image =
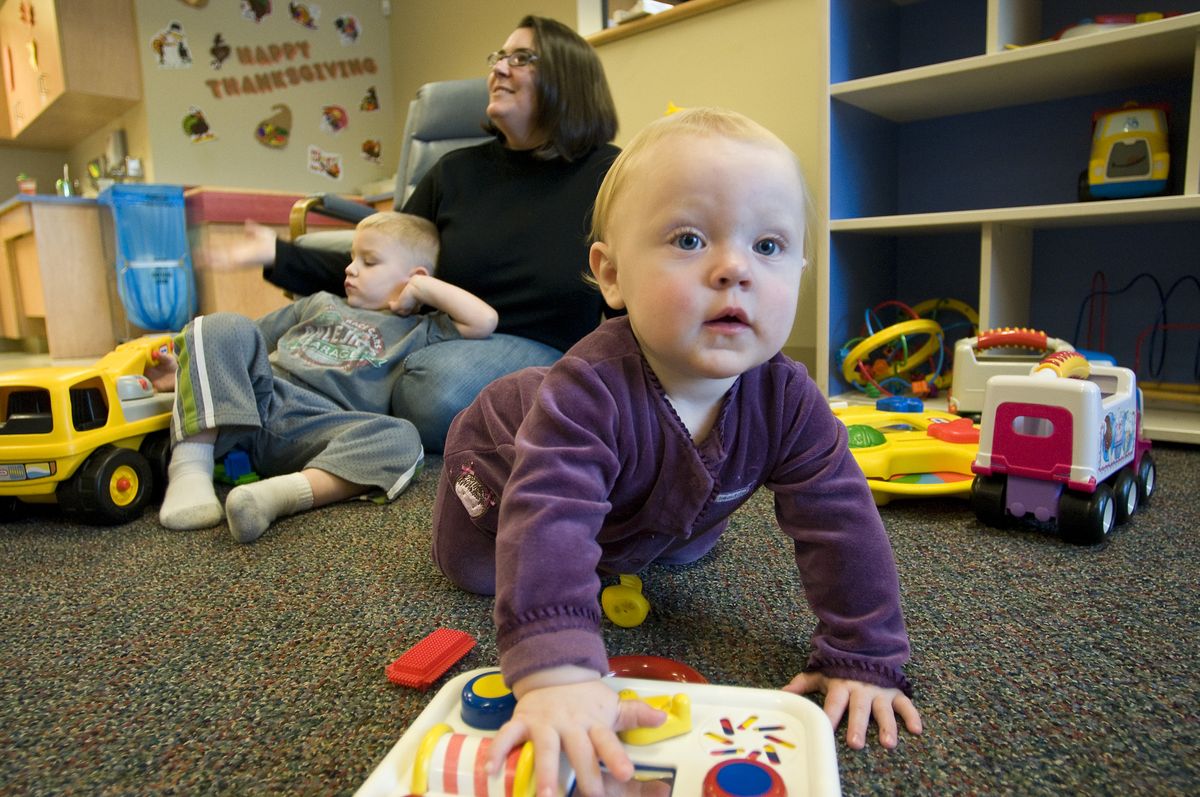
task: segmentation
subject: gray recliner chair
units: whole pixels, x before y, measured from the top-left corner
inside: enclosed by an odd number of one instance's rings
[[[399,210],[427,170],[448,151],[490,140],[482,127],[487,122],[486,111],[488,97],[485,77],[425,83],[418,91],[416,98],[410,102],[403,138],[394,194],[394,208]],[[349,256],[352,234],[350,230],[307,232],[307,216],[311,212],[355,223],[375,211],[372,207],[336,194],[322,193],[305,197],[293,206],[289,221],[291,240],[302,245],[344,251]]]

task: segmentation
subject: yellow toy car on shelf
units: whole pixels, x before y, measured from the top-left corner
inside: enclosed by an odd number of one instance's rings
[[[1101,111],[1094,114],[1091,154],[1085,180],[1080,183],[1080,199],[1105,199],[1139,197],[1161,194],[1166,190],[1170,164],[1167,123],[1167,107],[1163,104],[1138,104],[1131,101],[1121,108]]]
[[[919,399],[907,397],[882,398],[875,406],[854,405],[834,408],[833,412],[847,427],[851,454],[864,472],[876,504],[885,505],[895,498],[954,496],[968,499],[974,474],[971,468],[978,451],[979,428],[968,419],[942,411],[925,409]]]
[[[170,451],[169,429],[174,393],[156,393],[143,370],[171,348],[171,336],[159,334],[125,342],[91,366],[55,366],[0,373],[0,507],[12,512],[19,503],[40,504],[57,503],[63,510],[87,522],[104,525],[127,522],[139,516],[147,504],[160,498],[166,482],[166,466]]]

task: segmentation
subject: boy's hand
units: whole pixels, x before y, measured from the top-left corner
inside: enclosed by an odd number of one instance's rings
[[[246,219],[242,237],[236,241],[212,246],[200,252],[205,264],[214,271],[235,271],[241,269],[260,267],[273,262],[275,257],[275,246],[277,234],[270,228]]]
[[[914,703],[898,689],[881,687],[853,680],[827,677],[819,672],[808,672],[797,675],[783,690],[797,694],[820,692],[825,693],[824,710],[836,730],[845,711],[849,708],[845,741],[851,749],[862,749],[866,743],[866,733],[869,720],[873,715],[879,730],[879,739],[883,747],[889,749],[896,747],[898,740],[896,713],[900,716],[909,732],[916,735],[922,733],[922,722]]]
[[[165,350],[160,350],[157,354],[157,359],[145,368],[143,373],[150,381],[156,392],[171,392],[175,390],[176,380],[177,360],[172,352]]]
[[[513,686],[518,700],[512,719],[500,728],[491,746],[487,767],[490,774],[501,771],[505,757],[512,749],[526,741],[532,741],[534,746],[534,768],[537,797],[553,797],[557,791],[560,752],[565,752],[576,777],[578,791],[585,797],[600,797],[604,794],[599,765],[601,761],[615,780],[626,783],[633,775],[633,767],[615,731],[659,726],[667,716],[642,701],[620,701],[615,690],[601,681],[595,672],[574,667],[562,667],[536,673]],[[528,686],[531,680],[551,675],[547,686]],[[563,677],[584,677],[581,682],[561,682]]]
[[[415,277],[406,284],[399,295],[389,301],[388,306],[392,313],[401,316],[409,316],[418,311],[423,305],[423,299],[418,287],[418,282]]]

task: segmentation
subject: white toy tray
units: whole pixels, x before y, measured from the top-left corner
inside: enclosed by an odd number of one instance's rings
[[[788,797],[840,795],[840,785],[832,726],[821,709],[807,699],[784,691],[670,681],[612,677],[605,679],[616,690],[633,689],[642,699],[686,694],[691,702],[691,730],[685,734],[646,745],[625,745],[631,759],[645,778],[654,778],[654,773],[670,773],[666,780],[670,797],[702,797],[706,774],[727,760],[752,761],[777,773]],[[493,667],[465,672],[445,684],[358,790],[355,797],[403,797],[410,794],[414,764],[423,736],[436,725],[447,723],[455,733],[478,737],[492,737],[495,732],[478,730],[461,721],[460,696],[465,685],[477,676],[496,671]],[[574,779],[564,758],[561,763],[563,794],[571,794]],[[746,787],[732,797],[757,797],[760,793],[753,787]],[[467,797],[478,797],[468,783],[459,793]],[[427,797],[439,797],[445,793],[430,789]],[[615,784],[610,794],[621,794],[620,786]]]

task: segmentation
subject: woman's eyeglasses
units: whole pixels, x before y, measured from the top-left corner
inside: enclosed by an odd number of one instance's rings
[[[489,67],[493,67],[502,60],[506,60],[510,67],[523,67],[535,63],[539,60],[539,56],[535,53],[529,50],[523,49],[519,49],[511,53],[507,53],[503,50],[495,51],[487,56],[487,62]]]

